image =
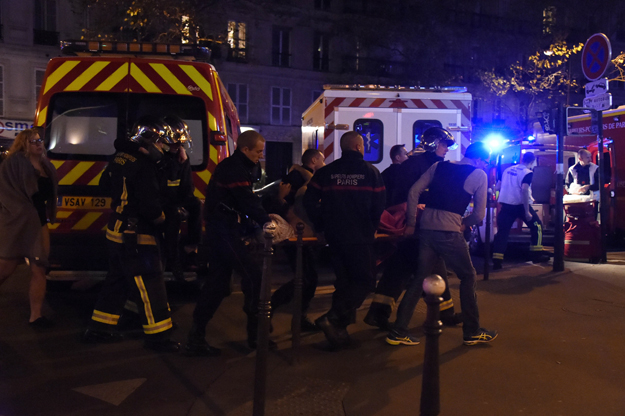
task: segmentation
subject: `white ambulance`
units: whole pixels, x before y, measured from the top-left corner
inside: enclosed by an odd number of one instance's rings
[[[365,159],[382,171],[391,164],[389,152],[393,145],[403,144],[409,152],[419,144],[422,132],[431,127],[441,127],[450,131],[460,145],[457,149],[449,152],[446,157],[449,160],[460,160],[462,155],[471,142],[471,115],[472,97],[464,87],[445,87],[428,89],[419,87],[386,87],[374,85],[357,86],[351,85],[325,85],[323,93],[302,115],[302,149],[316,148],[322,150],[328,163],[341,157],[341,152],[339,143],[341,135],[347,131],[352,130],[360,132],[365,139]]]

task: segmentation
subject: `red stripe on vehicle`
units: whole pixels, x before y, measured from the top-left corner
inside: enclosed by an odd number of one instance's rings
[[[447,109],[447,107],[443,102],[442,100],[432,100],[432,102],[437,108],[442,109]]]
[[[370,106],[373,107],[378,107],[382,105],[386,100],[387,99],[382,98],[378,98],[373,101]]]
[[[350,103],[349,107],[359,107],[365,100],[365,98],[357,98],[351,103]]]
[[[428,108],[426,104],[422,101],[424,100],[415,99],[410,100],[414,103],[417,108],[421,108],[423,109]]]
[[[78,178],[74,181],[73,185],[87,185],[98,175],[104,170],[107,164],[106,162],[96,162]]]
[[[57,175],[59,179],[61,179],[71,171],[79,162],[80,161],[71,160],[67,160],[63,162],[63,163],[57,170]]]
[[[324,157],[328,157],[333,154],[333,150],[334,144],[332,140],[324,149]],[[325,143],[324,144],[325,146]]]
[[[338,106],[346,99],[341,97],[336,97],[338,98],[334,98],[331,102],[326,104],[324,117],[326,117],[326,118],[334,111],[334,107]]]

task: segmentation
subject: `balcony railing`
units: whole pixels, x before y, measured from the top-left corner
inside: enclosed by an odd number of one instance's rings
[[[44,45],[59,46],[59,32],[50,31],[44,30],[34,29],[33,31],[34,35],[33,42],[38,45]]]

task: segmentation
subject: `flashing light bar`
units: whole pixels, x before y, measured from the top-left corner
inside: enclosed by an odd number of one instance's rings
[[[81,41],[69,40],[60,42],[61,49],[64,54],[72,55],[76,55],[80,53],[91,53],[95,54],[102,53],[146,54],[176,55],[191,56],[197,59],[209,60],[211,52],[210,48],[193,44],[174,44],[139,42],[96,41]]]
[[[421,92],[451,92],[462,93],[467,92],[467,87],[432,87],[410,86],[385,86],[374,84],[361,85],[357,84],[350,85],[346,84],[326,84],[322,87],[326,90],[378,90],[386,90],[399,91],[412,92],[416,91]]]

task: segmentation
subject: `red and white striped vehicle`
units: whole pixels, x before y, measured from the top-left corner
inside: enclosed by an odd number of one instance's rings
[[[407,150],[411,151],[419,144],[421,133],[426,129],[433,126],[441,127],[451,131],[460,145],[456,150],[448,152],[446,159],[451,160],[459,160],[471,141],[471,114],[472,96],[462,87],[445,87],[434,89],[428,89],[417,87],[388,87],[376,86],[325,85],[323,94],[302,114],[302,149],[317,148],[323,151],[328,163],[341,156],[339,141],[342,134],[350,130],[359,131],[365,139],[365,160],[375,164],[381,172],[391,164],[389,153],[392,146],[398,144],[404,144]]]

